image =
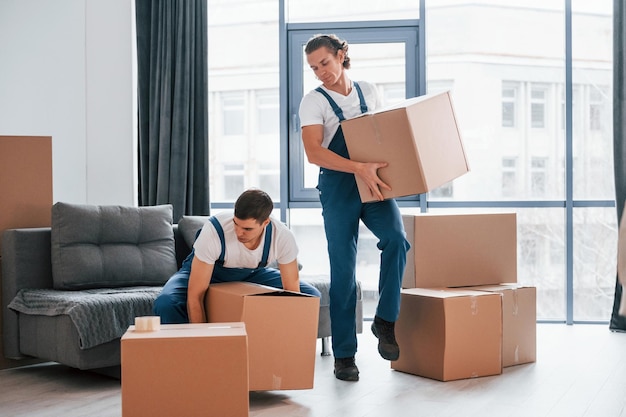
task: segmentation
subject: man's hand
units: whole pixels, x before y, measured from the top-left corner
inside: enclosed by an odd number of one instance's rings
[[[377,172],[379,168],[383,168],[389,165],[386,163],[360,163],[358,169],[355,173],[368,187],[372,196],[373,196],[379,201],[383,201],[384,197],[381,192],[381,188],[391,192],[391,187],[380,179]]]

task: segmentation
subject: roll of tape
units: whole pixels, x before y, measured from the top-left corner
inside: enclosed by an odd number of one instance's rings
[[[160,316],[146,316],[142,317],[135,317],[135,331],[143,332],[156,331],[160,330]]]

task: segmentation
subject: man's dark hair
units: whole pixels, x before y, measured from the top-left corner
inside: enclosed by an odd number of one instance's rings
[[[270,196],[265,192],[259,189],[248,189],[241,194],[235,202],[234,211],[234,216],[242,220],[255,219],[259,224],[268,219],[273,209],[273,202]]]
[[[341,39],[334,34],[317,34],[308,40],[305,49],[305,53],[308,55],[319,48],[324,47],[335,56],[337,56],[339,50],[343,50],[344,52],[343,68],[350,69],[350,58],[348,55],[348,45],[347,41]]]

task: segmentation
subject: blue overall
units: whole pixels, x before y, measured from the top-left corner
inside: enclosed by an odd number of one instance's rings
[[[280,273],[276,268],[267,268],[268,259],[272,237],[272,223],[267,224],[261,261],[256,268],[224,268],[225,250],[225,240],[223,230],[218,220],[213,217],[208,218],[216,229],[221,242],[221,252],[219,257],[216,261],[210,283],[230,282],[241,281],[255,283],[283,289]],[[188,284],[194,253],[193,249],[187,257],[178,272],[173,275],[166,283],[154,303],[154,313],[161,317],[161,323],[168,324],[189,323],[187,308],[187,296]],[[322,296],[315,287],[300,281],[300,292],[318,297]]]
[[[356,267],[357,245],[360,219],[379,241],[377,246],[381,253],[379,281],[379,301],[375,314],[384,320],[395,322],[399,316],[401,283],[406,261],[406,253],[410,247],[409,243],[406,239],[400,212],[396,202],[392,199],[378,202],[361,203],[354,175],[321,167],[319,172],[318,187],[327,240],[330,265],[330,309],[333,353],[336,358],[353,357],[357,350],[356,321]],[[350,159],[341,126],[339,126],[331,141],[328,149],[344,157]],[[340,121],[346,120],[342,110],[324,90],[319,87],[316,90],[325,96]],[[354,85],[359,96],[361,113],[368,111],[360,86],[355,81]]]

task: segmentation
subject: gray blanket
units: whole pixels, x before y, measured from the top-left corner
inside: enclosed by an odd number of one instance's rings
[[[52,316],[69,315],[77,330],[80,340],[80,349],[87,349],[121,337],[138,316],[153,315],[153,302],[163,287],[126,287],[122,288],[84,290],[76,291],[63,291],[48,289],[24,289],[19,292],[7,307],[22,314]]]

